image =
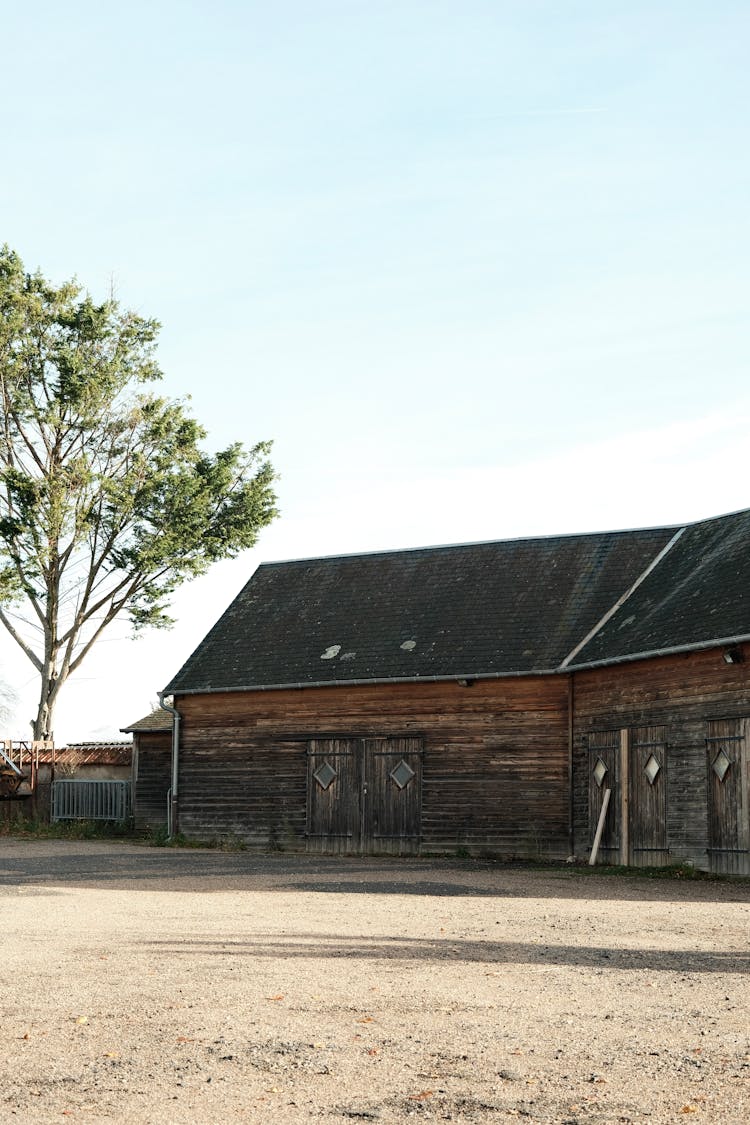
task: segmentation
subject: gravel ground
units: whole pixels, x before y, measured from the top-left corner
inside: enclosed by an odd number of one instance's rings
[[[750,884],[683,882],[581,875],[570,869],[544,871],[469,861],[337,859],[162,850],[101,842],[32,842],[0,839],[0,907],[3,926],[0,1122],[175,1123],[419,1122],[496,1123],[521,1119],[554,1123],[750,1122]]]

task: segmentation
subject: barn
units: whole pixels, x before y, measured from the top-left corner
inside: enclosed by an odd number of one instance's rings
[[[172,731],[172,715],[160,707],[120,730],[124,733],[130,733],[133,738],[131,780],[133,816],[135,827],[141,830],[157,830],[166,828],[168,816],[167,802],[171,779]]]
[[[748,871],[750,854],[748,753],[750,620],[750,510],[683,526],[525,539],[263,564],[161,694],[172,696],[178,725],[174,827],[197,838],[235,836],[251,846],[360,854],[457,852],[519,858],[559,858],[588,852],[608,792],[600,849],[601,859],[644,866],[682,861],[719,871]]]

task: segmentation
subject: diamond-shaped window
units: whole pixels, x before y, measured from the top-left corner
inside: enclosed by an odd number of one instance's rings
[[[712,764],[712,768],[721,783],[723,782],[729,769],[732,764],[731,760],[728,756],[723,748],[721,748],[715,758]]]
[[[399,789],[404,789],[409,783],[415,775],[415,772],[403,758],[390,773],[390,776]]]
[[[661,769],[661,764],[652,753],[644,765],[644,771],[649,782],[653,786]]]
[[[608,771],[607,767],[603,760],[599,756],[593,770],[593,776],[598,787],[601,788]]]
[[[331,785],[338,773],[329,762],[325,761],[312,775],[324,791]]]

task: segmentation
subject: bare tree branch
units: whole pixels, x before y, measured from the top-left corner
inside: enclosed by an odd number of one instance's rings
[[[0,608],[0,621],[28,658],[37,671],[41,671],[42,667],[42,661],[20,635],[2,608]]]

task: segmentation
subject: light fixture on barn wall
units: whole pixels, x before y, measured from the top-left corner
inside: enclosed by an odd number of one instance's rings
[[[744,655],[742,649],[737,646],[733,646],[723,651],[723,659],[726,664],[738,664],[744,662]]]
[[[474,686],[474,679],[461,678],[457,680],[458,685],[465,688]]]

